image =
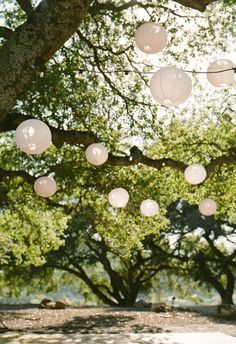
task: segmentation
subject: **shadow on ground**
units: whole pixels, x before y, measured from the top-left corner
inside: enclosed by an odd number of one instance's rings
[[[160,327],[156,327],[136,324],[132,323],[136,318],[132,316],[114,315],[102,315],[98,314],[100,315],[89,316],[85,318],[77,316],[73,318],[73,320],[65,322],[61,325],[50,327],[44,327],[36,332],[39,333],[39,332],[48,333],[76,333],[87,334],[91,333],[96,334],[108,333],[113,334],[119,334],[121,331],[124,332],[124,329],[131,333],[156,333],[165,332],[165,330]]]
[[[90,344],[94,343],[99,344],[115,344],[119,343],[126,344],[175,344],[182,344],[178,341],[175,341],[174,338],[170,337],[166,334],[160,338],[153,338],[151,334],[143,334],[127,335],[127,336],[115,334],[95,334],[91,335],[69,334],[42,335],[30,334],[23,334],[21,335],[16,333],[12,334],[7,333],[1,336],[0,337],[1,344],[52,344],[73,344],[77,343],[86,344]]]
[[[83,317],[77,316],[70,320],[58,325],[51,326],[47,326],[37,327],[37,319],[32,319],[35,320],[35,328],[29,327],[30,328],[24,327],[22,330],[20,327],[13,330],[9,327],[4,327],[4,323],[9,319],[13,318],[17,320],[23,317],[27,318],[27,313],[6,312],[2,318],[0,315],[0,333],[11,331],[39,333],[66,333],[76,333],[87,334],[91,333],[98,334],[118,334],[122,332],[137,333],[150,333],[171,332],[157,326],[154,326],[135,324],[135,317],[133,316],[105,314],[99,314],[91,316]]]

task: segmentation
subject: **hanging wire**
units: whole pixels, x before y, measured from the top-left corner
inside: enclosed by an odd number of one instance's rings
[[[149,74],[153,74],[157,71],[141,72],[133,70],[115,70],[107,71],[103,70],[102,72],[100,71],[89,70],[83,69],[78,69],[77,72],[82,74],[82,73],[86,72],[99,74],[104,73],[108,74],[117,73],[123,73],[127,75],[127,74],[132,73]],[[203,71],[187,70],[183,69],[181,70],[188,73],[197,74],[216,74],[228,71],[234,71],[235,74],[236,72],[236,67],[232,67],[234,68],[223,69],[225,70],[211,71]]]
[[[230,70],[234,71],[235,74],[236,72],[236,67],[231,67],[233,68],[223,69],[225,70],[213,71],[195,71],[185,70],[183,69],[184,72],[196,74],[215,74],[224,72],[228,71],[232,71]]]

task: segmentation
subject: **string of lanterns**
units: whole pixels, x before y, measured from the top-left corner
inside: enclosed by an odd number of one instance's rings
[[[168,107],[174,105],[179,105],[186,101],[192,92],[192,85],[190,77],[186,73],[186,71],[173,67],[165,67],[154,73],[150,82],[150,92],[153,98],[159,103]],[[23,122],[16,128],[15,139],[17,147],[22,151],[30,155],[41,154],[51,145],[52,136],[49,127],[42,121],[35,119],[31,119]],[[167,34],[164,28],[158,23],[145,23],[136,30],[135,39],[136,46],[143,52],[149,54],[155,54],[163,50],[167,43]],[[226,59],[222,59],[214,62],[208,67],[207,74],[208,81],[215,87],[228,87],[234,83],[234,74],[236,70],[236,66],[230,61]],[[87,147],[85,154],[87,160],[91,165],[99,166],[105,163],[108,158],[108,152],[105,146],[100,143],[94,143]],[[55,180],[49,176],[44,176],[37,179],[34,184],[34,190],[39,196],[47,198],[53,196],[57,190],[57,186]],[[199,164],[192,164],[185,169],[184,174],[185,179],[189,184],[196,185],[200,184],[206,179],[207,175],[205,168]],[[108,196],[108,200],[111,205],[116,208],[124,208],[128,204],[129,198],[129,193],[123,188],[118,187],[112,190]],[[159,211],[159,207],[156,201],[151,199],[145,199],[140,206],[140,211],[143,216],[155,216]],[[211,216],[216,212],[217,206],[216,202],[211,199],[205,199],[200,202],[198,207],[201,214],[205,216]]]
[[[31,119],[23,122],[16,128],[15,139],[17,147],[22,151],[30,155],[41,154],[50,146],[52,137],[50,129],[44,122],[36,119]],[[88,146],[85,153],[86,158],[89,163],[95,166],[99,166],[105,163],[108,158],[108,152],[105,146],[100,143],[95,143]],[[54,179],[49,176],[44,176],[37,179],[34,184],[34,190],[40,197],[48,198],[54,195],[57,190],[57,185]],[[207,175],[205,168],[199,164],[192,164],[185,169],[184,176],[187,182],[193,185],[201,184],[205,179]],[[111,205],[116,208],[125,208],[129,200],[129,193],[123,188],[115,188],[108,194],[108,200]],[[159,211],[159,206],[155,200],[147,199],[141,202],[140,209],[141,214],[145,216],[155,216]],[[213,200],[207,199],[200,202],[199,209],[202,214],[206,216],[212,215],[216,210],[216,202]]]

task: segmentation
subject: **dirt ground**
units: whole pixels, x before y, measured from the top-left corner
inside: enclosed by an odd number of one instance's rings
[[[195,312],[177,309],[172,312],[160,313],[156,313],[149,310],[130,308],[125,309],[115,308],[69,308],[62,310],[57,310],[41,309],[31,306],[0,306],[0,331],[17,331],[41,333],[76,333],[87,334],[94,333],[98,334],[117,333],[125,334],[132,333],[140,333],[181,332],[219,332],[236,337],[236,319],[232,320],[223,320],[214,316],[215,312],[215,308],[207,309],[196,308]]]

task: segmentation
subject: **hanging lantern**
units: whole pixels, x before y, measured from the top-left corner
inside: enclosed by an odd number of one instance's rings
[[[192,164],[185,169],[184,176],[188,183],[195,185],[202,183],[205,179],[207,175],[205,168],[201,165],[199,164]]]
[[[152,96],[156,101],[162,105],[169,106],[178,105],[186,101],[190,95],[192,90],[192,85],[191,80],[187,74],[183,71],[177,68],[173,67],[165,67],[156,72],[152,77],[150,83],[150,91]]]
[[[159,209],[159,207],[156,201],[149,199],[143,200],[140,206],[140,211],[142,215],[147,216],[154,216],[158,213]]]
[[[28,154],[41,154],[50,146],[52,137],[49,127],[43,122],[39,120],[35,119],[30,119],[21,123],[17,128],[15,134],[15,138],[17,147],[24,152]]]
[[[217,205],[215,201],[211,199],[203,199],[199,204],[199,210],[201,214],[205,216],[209,216],[213,215],[216,211],[217,207]]]
[[[106,148],[100,143],[94,143],[87,147],[86,152],[86,157],[89,163],[90,163],[97,166],[100,165],[104,164],[107,161],[108,157],[108,152]]]
[[[125,189],[121,188],[115,188],[109,193],[108,198],[109,203],[114,207],[119,208],[127,207],[126,206],[127,204],[129,199],[129,195],[127,191]]]
[[[145,23],[140,26],[136,31],[135,36],[135,42],[138,48],[143,52],[149,54],[155,54],[159,52],[164,49],[167,43],[167,35],[165,29],[160,25],[156,23]]]
[[[55,181],[53,178],[49,177],[45,176],[47,177],[41,177],[36,180],[34,184],[34,189],[37,194],[42,197],[47,198],[53,196],[57,190],[57,186]]]
[[[225,59],[219,59],[221,60],[217,60],[211,64],[208,68],[207,73],[208,71],[207,78],[208,80],[213,86],[218,87],[227,87],[231,85],[235,82],[235,73],[233,69],[232,68],[236,67],[232,61]],[[226,70],[228,69],[232,69],[233,70]],[[212,73],[212,72],[216,72],[217,73]]]

